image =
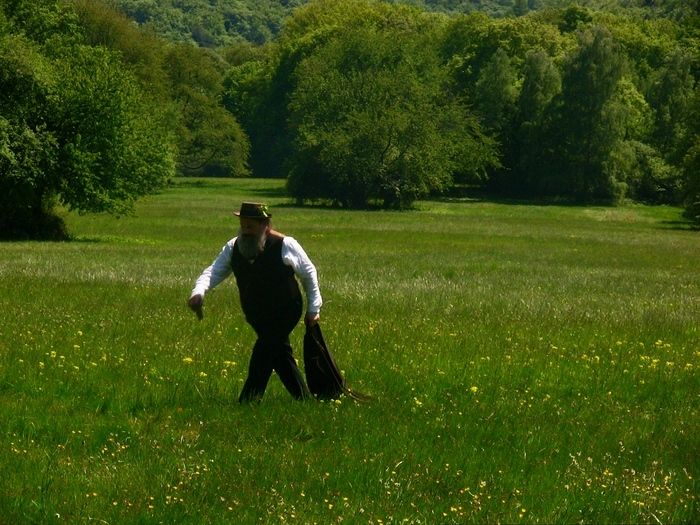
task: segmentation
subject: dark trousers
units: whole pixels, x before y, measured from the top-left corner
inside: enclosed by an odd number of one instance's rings
[[[301,317],[301,305],[282,315],[272,319],[248,320],[258,337],[253,348],[249,366],[248,375],[238,401],[242,403],[260,400],[263,396],[272,373],[276,372],[286,389],[297,399],[301,399],[311,396],[293,354],[289,336]]]

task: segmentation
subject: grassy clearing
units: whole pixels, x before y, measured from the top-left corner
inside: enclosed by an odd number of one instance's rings
[[[629,207],[621,209],[506,205],[481,202],[422,202],[414,212],[357,212],[289,207],[276,181],[185,181],[140,203],[133,218],[66,215],[75,242],[0,244],[0,289],[3,315],[0,326],[0,516],[12,523],[376,523],[697,523],[700,377],[700,235],[677,228],[680,212],[672,208]],[[375,397],[373,403],[295,403],[274,376],[261,406],[243,408],[236,403],[254,336],[240,315],[233,280],[210,294],[201,324],[183,306],[196,277],[234,233],[233,211],[244,198],[270,201],[277,228],[298,238],[318,266],[325,303],[322,318],[325,336],[352,386]],[[299,352],[302,332],[299,327],[293,343]]]

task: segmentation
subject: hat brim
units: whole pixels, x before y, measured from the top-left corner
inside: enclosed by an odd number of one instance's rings
[[[268,210],[267,205],[263,203],[243,202],[239,210],[233,214],[239,217],[262,220],[269,219],[271,215]]]
[[[234,215],[241,218],[246,218],[250,219],[263,220],[270,219],[272,216],[269,212],[267,216],[256,215],[242,214],[239,212],[234,212]]]

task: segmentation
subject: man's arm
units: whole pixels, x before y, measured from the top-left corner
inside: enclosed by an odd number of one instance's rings
[[[305,323],[312,326],[318,322],[320,318],[320,311],[322,304],[322,299],[318,282],[317,270],[306,253],[298,242],[293,237],[284,237],[283,243],[282,256],[284,263],[292,267],[301,282],[304,289],[307,301],[307,311],[305,319]]]
[[[236,238],[229,241],[223,248],[211,265],[204,270],[198,278],[192,291],[188,303],[188,307],[194,311],[200,320],[203,318],[202,308],[204,295],[223,281],[232,274],[231,259],[233,248]]]

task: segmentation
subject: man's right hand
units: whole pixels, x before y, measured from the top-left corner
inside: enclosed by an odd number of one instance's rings
[[[195,295],[191,296],[187,303],[189,308],[194,311],[200,321],[203,319],[203,297],[199,293]]]

